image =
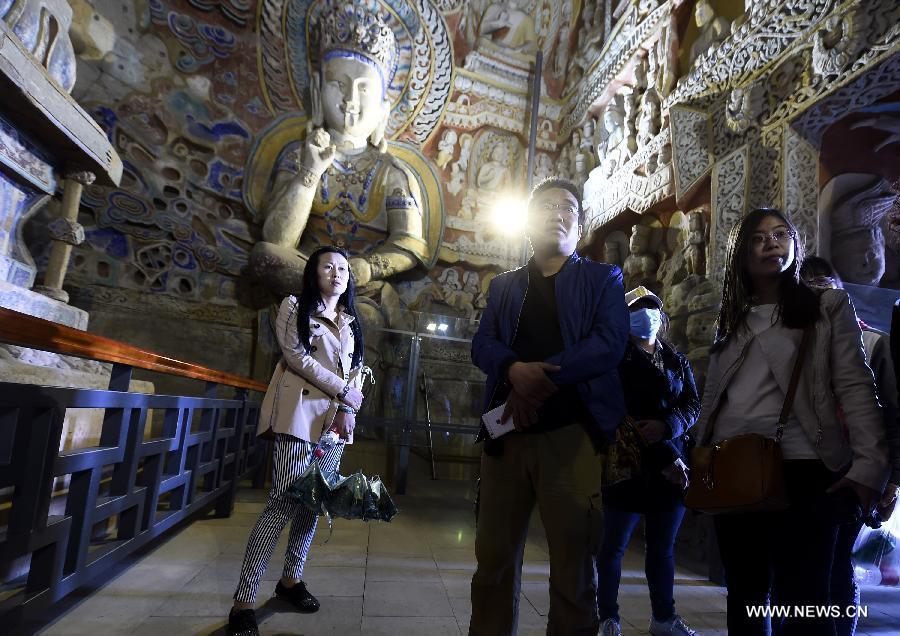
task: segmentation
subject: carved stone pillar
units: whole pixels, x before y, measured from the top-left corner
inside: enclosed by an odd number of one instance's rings
[[[712,189],[711,229],[707,264],[707,269],[713,281],[720,289],[724,278],[725,258],[728,236],[731,229],[746,213],[748,197],[748,177],[750,161],[750,149],[745,144],[716,163],[713,169]]]
[[[782,173],[784,145],[783,136],[783,128],[780,124],[762,130],[758,136],[753,135],[745,138],[749,149],[749,157],[748,210],[758,208],[783,208]]]
[[[60,217],[48,225],[53,242],[43,285],[33,287],[35,291],[64,303],[68,303],[68,294],[62,288],[71,253],[72,247],[84,241],[84,231],[82,226],[77,222],[77,218],[83,187],[94,182],[95,174],[85,171],[67,174],[64,186]]]
[[[818,215],[819,181],[819,150],[800,135],[786,122],[784,128],[783,173],[782,180],[784,209],[800,232],[807,254],[819,254],[819,222]]]

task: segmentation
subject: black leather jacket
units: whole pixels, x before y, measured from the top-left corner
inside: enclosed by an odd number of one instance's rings
[[[687,463],[686,439],[700,412],[700,401],[690,365],[685,356],[660,340],[664,372],[659,370],[653,363],[651,357],[629,340],[618,370],[623,389],[627,412],[635,420],[655,419],[665,421],[669,429],[667,438],[651,445],[642,452],[641,476],[618,484],[604,491],[604,500],[615,507],[643,510],[650,506],[680,498],[680,492],[665,480],[660,472],[680,457]]]

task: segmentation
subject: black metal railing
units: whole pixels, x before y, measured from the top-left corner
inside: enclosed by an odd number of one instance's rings
[[[249,392],[266,388],[253,381],[191,365],[6,310],[0,310],[0,342],[114,362],[107,390],[39,386],[0,381],[0,565],[5,573],[0,604],[0,624],[15,625],[34,616],[198,511],[212,508],[219,517],[231,514],[237,482],[259,465],[263,448],[255,436],[260,404],[249,399]],[[208,378],[202,397],[129,392],[133,367],[141,367],[199,379]],[[65,450],[62,438],[66,413],[76,409],[100,409],[103,416],[96,445]],[[232,399],[217,397],[221,385],[236,388]]]

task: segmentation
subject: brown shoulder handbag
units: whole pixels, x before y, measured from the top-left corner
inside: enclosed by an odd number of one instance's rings
[[[807,327],[803,334],[777,425],[775,440],[756,434],[746,434],[725,439],[714,445],[708,444],[713,434],[715,413],[711,419],[704,442],[691,451],[691,481],[685,497],[685,505],[694,510],[709,514],[763,511],[785,509],[789,504],[785,489],[783,470],[783,459],[780,444],[793,402],[812,329]]]

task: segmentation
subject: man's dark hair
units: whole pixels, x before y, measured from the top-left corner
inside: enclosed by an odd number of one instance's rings
[[[539,194],[544,191],[551,189],[562,189],[571,193],[578,203],[578,223],[583,226],[585,213],[582,203],[582,194],[580,188],[574,183],[566,179],[559,177],[548,177],[533,187],[530,198],[532,200]]]
[[[841,279],[829,261],[818,256],[807,256],[801,265],[800,273],[801,279],[805,280],[816,277],[827,277],[833,279],[839,288],[843,288],[843,284]]]

